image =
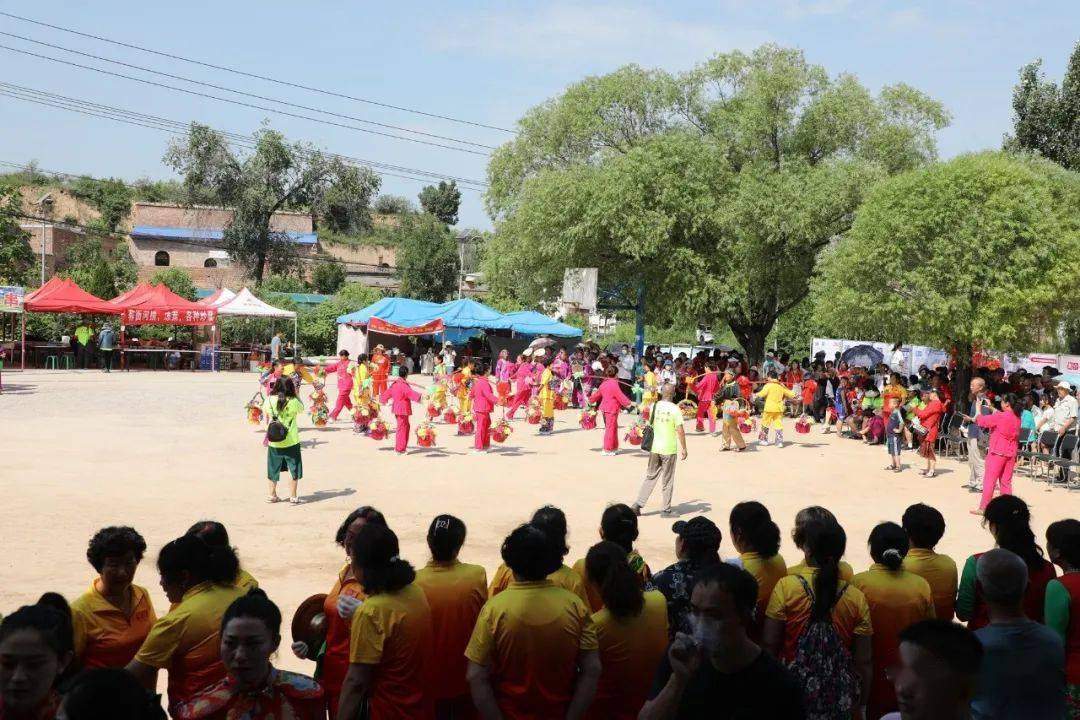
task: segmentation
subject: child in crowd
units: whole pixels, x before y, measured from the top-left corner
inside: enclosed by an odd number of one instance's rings
[[[864,411],[865,415],[862,429],[860,430],[859,435],[867,444],[874,445],[883,444],[886,432],[886,425],[885,421],[880,414]]]
[[[894,397],[889,403],[889,416],[886,431],[886,444],[890,459],[890,465],[884,469],[895,472],[901,472],[900,454],[903,437],[903,416]]]

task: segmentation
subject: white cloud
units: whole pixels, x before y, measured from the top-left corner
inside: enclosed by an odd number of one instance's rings
[[[510,7],[497,11],[480,12],[460,18],[450,27],[443,26],[432,33],[446,51],[468,52],[482,56],[575,67],[611,67],[632,62],[648,66],[658,65],[672,69],[684,69],[717,53],[737,49],[751,49],[771,39],[763,33],[712,24],[683,21],[631,3],[578,5],[567,2],[555,2],[541,6]]]
[[[784,15],[789,19],[798,19],[808,16],[820,16],[844,13],[852,6],[852,0],[786,0],[782,3]]]

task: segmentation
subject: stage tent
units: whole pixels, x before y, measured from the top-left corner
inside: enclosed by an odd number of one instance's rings
[[[111,315],[119,314],[121,310],[108,302],[97,297],[84,290],[71,279],[54,276],[42,286],[23,298],[23,312],[64,313],[98,315],[106,314]],[[25,313],[22,325],[21,354],[21,367],[25,370]]]
[[[509,329],[509,322],[503,314],[483,304],[468,298],[439,303],[387,296],[363,309],[338,317],[338,350],[345,349],[354,355],[368,352],[369,344],[369,334],[385,335],[387,339],[378,341],[384,344],[405,346],[402,342],[393,340],[396,336],[424,334],[433,335],[450,342],[461,342],[483,330]],[[382,322],[379,329],[369,327],[372,317]]]
[[[226,288],[219,288],[212,294],[204,298],[197,300],[197,304],[212,307],[219,307],[229,302],[236,297],[236,293]]]
[[[274,307],[258,298],[245,287],[238,294],[226,289],[219,290],[212,295],[199,301],[199,303],[215,308],[218,312],[219,316],[292,319],[294,326],[294,346],[296,346],[298,333],[297,314],[292,311]],[[211,367],[216,370],[216,352]],[[219,338],[215,342],[215,346],[220,342]]]
[[[515,334],[528,335],[548,335],[556,337],[582,337],[584,333],[581,329],[562,323],[535,311],[519,311],[505,314],[505,318],[511,321],[510,328]]]

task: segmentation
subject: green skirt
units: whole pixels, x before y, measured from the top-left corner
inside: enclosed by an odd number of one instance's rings
[[[281,471],[288,471],[294,480],[301,480],[303,473],[301,447],[298,443],[291,446],[279,448],[268,446],[267,476],[270,481],[277,482]]]

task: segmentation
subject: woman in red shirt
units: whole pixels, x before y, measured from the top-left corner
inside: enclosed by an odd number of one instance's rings
[[[919,474],[932,478],[936,476],[936,456],[934,451],[942,415],[944,411],[936,390],[931,389],[923,392],[924,408],[915,410],[915,414],[926,432],[922,437],[919,448],[919,454],[927,460],[927,468]]]

